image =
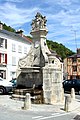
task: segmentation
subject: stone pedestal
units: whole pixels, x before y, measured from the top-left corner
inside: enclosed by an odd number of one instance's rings
[[[62,85],[62,74],[61,70],[57,69],[53,67],[44,67],[43,70],[43,84],[44,98],[45,103],[50,104],[58,103],[62,103],[64,100],[64,95]]]

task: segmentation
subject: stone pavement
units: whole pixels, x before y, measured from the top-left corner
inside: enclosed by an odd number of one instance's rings
[[[24,106],[24,102],[22,101],[11,99],[9,95],[0,95],[0,108],[1,106],[6,108],[7,109],[11,109],[16,111],[20,110],[24,110],[21,108]],[[61,112],[59,113],[65,113],[64,108],[64,104],[58,105],[59,104],[53,105],[39,104],[32,104],[31,107],[32,108],[28,111],[42,111],[55,112],[59,112],[57,113]],[[76,99],[72,104],[73,108],[72,111],[74,111],[78,113],[80,113],[80,100]]]

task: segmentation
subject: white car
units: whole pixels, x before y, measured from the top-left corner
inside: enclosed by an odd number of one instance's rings
[[[12,91],[13,87],[13,83],[9,81],[5,80],[4,79],[0,77],[0,94],[4,94],[9,92]]]

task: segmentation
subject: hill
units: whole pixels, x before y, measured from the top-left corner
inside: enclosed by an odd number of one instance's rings
[[[50,41],[52,40],[48,40],[46,41],[49,49],[55,51],[61,58],[63,60],[67,57],[72,55],[76,53],[72,51],[66,47],[62,44],[60,42],[60,44],[56,42]],[[29,37],[31,39],[33,38],[30,36],[26,36]]]
[[[50,41],[52,40],[47,40],[47,44],[49,48],[50,49],[54,51],[56,51],[56,52],[62,59],[62,60],[69,56],[74,55],[72,54],[76,54],[74,52],[67,48],[62,44],[60,42],[60,44],[56,42]]]
[[[3,25],[3,29],[4,29],[11,32],[15,32],[17,31],[13,28],[9,26],[7,26],[4,22],[4,25],[0,20],[0,24],[1,22]]]

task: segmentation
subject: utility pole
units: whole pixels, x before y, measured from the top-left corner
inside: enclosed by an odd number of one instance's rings
[[[77,31],[75,30],[70,30],[74,32],[74,37],[76,48],[77,51],[77,45],[76,34]]]

